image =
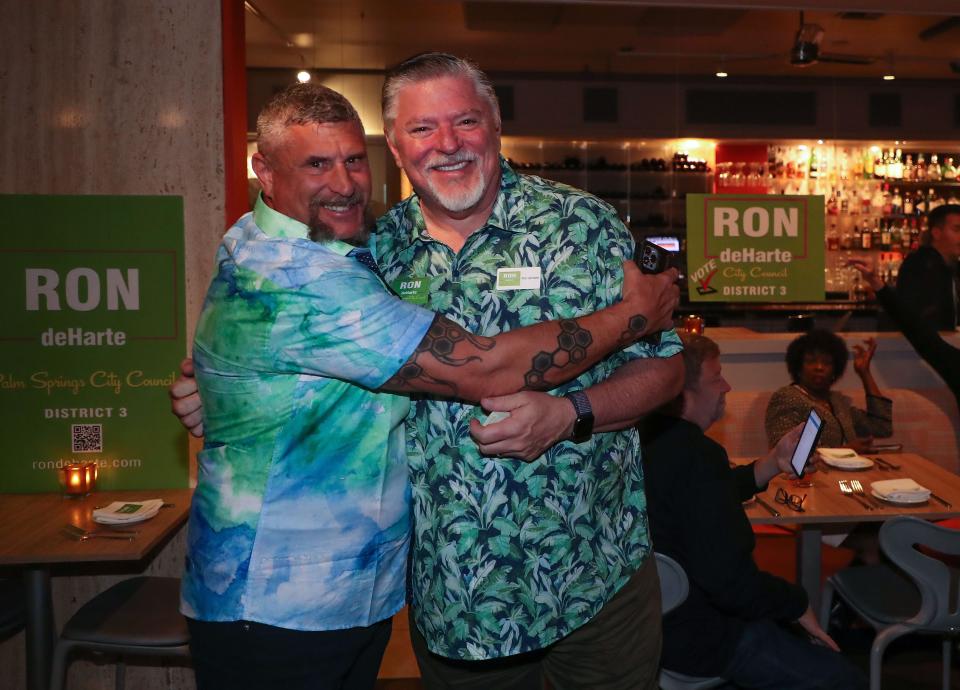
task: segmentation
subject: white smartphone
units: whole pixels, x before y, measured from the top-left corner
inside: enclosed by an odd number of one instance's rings
[[[797,445],[794,450],[791,460],[791,465],[797,477],[802,477],[807,463],[819,439],[822,429],[822,420],[816,410],[811,409]]]

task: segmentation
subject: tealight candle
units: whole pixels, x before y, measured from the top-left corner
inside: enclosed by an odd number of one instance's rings
[[[63,490],[64,494],[70,496],[81,496],[87,493],[87,483],[84,465],[78,464],[67,464],[61,470],[61,474]]]
[[[73,463],[66,465],[60,470],[62,490],[66,496],[84,496],[95,489],[98,473],[98,465],[94,462],[86,463]]]

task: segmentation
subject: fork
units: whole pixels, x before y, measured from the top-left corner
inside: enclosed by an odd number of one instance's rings
[[[854,493],[859,496],[864,497],[867,501],[872,503],[876,507],[883,507],[883,505],[876,499],[866,493],[860,481],[858,480],[851,480],[850,485]]]
[[[875,508],[867,502],[859,497],[847,483],[846,480],[839,480],[838,483],[840,490],[842,494],[861,504],[861,506],[868,510],[872,511]]]

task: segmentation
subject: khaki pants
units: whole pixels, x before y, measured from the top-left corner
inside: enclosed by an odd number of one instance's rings
[[[541,690],[544,675],[555,690],[656,690],[661,642],[660,586],[652,551],[644,564],[594,618],[570,634],[545,649],[514,656],[482,661],[453,660],[430,653],[411,615],[410,632],[422,676],[423,687],[429,690]]]

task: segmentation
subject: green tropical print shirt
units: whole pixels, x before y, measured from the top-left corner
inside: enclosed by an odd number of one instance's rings
[[[560,443],[532,463],[482,457],[469,434],[469,420],[485,415],[479,406],[419,398],[408,417],[407,442],[414,511],[414,551],[410,582],[415,621],[433,652],[451,658],[477,660],[501,657],[543,648],[583,625],[622,587],[650,552],[639,442],[635,429],[597,434],[585,444]],[[428,236],[415,194],[380,219],[372,247],[387,281],[410,300],[420,302],[478,334],[489,336],[539,322],[587,314],[619,300],[622,280],[621,260],[633,254],[633,240],[611,207],[585,192],[530,176],[518,175],[502,160],[501,190],[488,223],[471,235],[459,254]],[[663,334],[658,345],[638,344],[610,357],[555,393],[590,387],[632,358],[670,357],[682,349],[674,331]],[[497,270],[539,266],[540,289],[496,290]]]

